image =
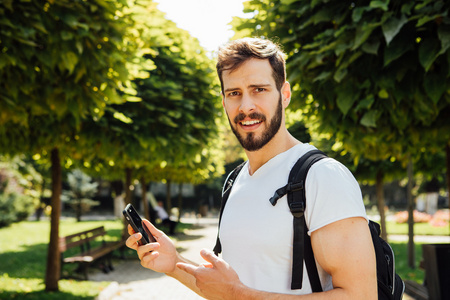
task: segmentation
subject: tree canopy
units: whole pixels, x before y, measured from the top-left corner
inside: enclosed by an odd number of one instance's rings
[[[128,35],[126,28],[132,25],[131,20],[122,13],[125,9],[126,1],[47,1],[36,0],[27,2],[15,1],[3,1],[0,5],[1,40],[0,73],[2,85],[0,100],[2,108],[0,115],[0,148],[3,153],[16,153],[49,150],[56,146],[66,145],[74,138],[83,118],[98,118],[102,116],[106,105],[125,101],[123,95],[119,96],[118,91],[125,91],[129,88],[130,78],[129,66],[132,62],[133,52],[131,45],[123,37]]]
[[[288,74],[294,90],[293,105],[300,107],[309,118],[318,118],[320,132],[336,132],[339,140],[344,141],[344,146],[355,154],[378,160],[389,158],[405,159],[405,154],[443,149],[450,139],[450,68],[450,21],[448,14],[450,3],[443,1],[340,1],[264,0],[245,2],[245,12],[253,12],[253,17],[249,19],[235,18],[233,22],[235,28],[242,31],[237,35],[254,35],[278,38],[288,56],[287,63]]]
[[[143,56],[148,66],[142,70],[147,76],[135,80],[136,92],[136,101],[113,105],[106,108],[102,118],[83,123],[81,136],[88,153],[78,152],[79,158],[99,171],[106,169],[105,173],[119,177],[124,175],[119,171],[128,168],[134,169],[134,179],[144,176],[149,180],[163,181],[172,172],[155,171],[170,166],[180,173],[177,178],[185,178],[186,182],[197,182],[207,179],[205,171],[214,169],[213,174],[221,171],[221,163],[213,163],[208,154],[213,150],[207,148],[216,146],[209,140],[217,138],[217,120],[220,110],[218,84],[213,71],[212,62],[200,46],[197,40],[165,18],[163,13],[156,9],[156,4],[151,2],[134,13],[135,27],[140,33],[140,41],[144,47],[151,49]]]

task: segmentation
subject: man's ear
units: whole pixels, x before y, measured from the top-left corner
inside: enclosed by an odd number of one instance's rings
[[[282,99],[284,109],[285,108],[289,105],[291,98],[291,90],[289,82],[288,83],[286,80],[281,89]]]
[[[224,97],[223,91],[222,93],[221,91],[222,104],[223,108],[225,108]]]

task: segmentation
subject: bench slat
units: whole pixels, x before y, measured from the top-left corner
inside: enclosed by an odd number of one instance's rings
[[[70,249],[87,243],[93,240],[98,237],[106,235],[106,230],[105,232],[104,226],[101,226],[96,228],[69,235],[64,237],[60,237],[59,240],[59,246],[60,252],[64,252]]]
[[[93,229],[84,231],[59,238],[59,248],[61,252],[62,262],[65,263],[82,263],[85,265],[83,269],[85,273],[85,278],[87,281],[87,265],[98,259],[108,255],[113,251],[120,248],[124,245],[124,240],[109,242],[105,242],[104,237],[106,235],[106,231],[103,226],[101,226]],[[77,246],[81,246],[81,253],[80,253],[66,257],[64,257],[63,253]],[[90,242],[95,240],[97,240],[102,243],[99,246],[96,242],[93,249]],[[111,261],[108,262],[111,268]],[[101,241],[96,238],[102,238]]]

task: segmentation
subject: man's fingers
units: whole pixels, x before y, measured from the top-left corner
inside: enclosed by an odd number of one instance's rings
[[[202,249],[200,253],[203,259],[204,259],[208,262],[214,266],[221,262],[221,259],[216,256],[213,252],[207,249]]]
[[[180,269],[194,276],[194,274],[197,269],[197,267],[193,265],[184,263],[177,263],[176,266]]]
[[[148,251],[148,249],[144,251],[140,251],[141,249],[141,247],[139,247],[138,250],[138,255],[142,265],[144,266],[148,265],[158,257],[159,257],[159,253],[157,251],[153,251],[153,250]],[[149,243],[148,245],[150,245]]]
[[[147,244],[137,247],[137,253],[140,259],[141,259],[147,254],[156,250],[160,247],[160,244],[158,243],[150,243],[148,244]]]
[[[138,244],[137,243],[142,237],[142,235],[140,233],[136,233],[131,235],[130,236],[126,241],[126,246],[132,249],[136,250],[138,248]]]
[[[129,235],[133,235],[135,232],[131,226],[131,225],[128,224],[127,228],[128,230]]]
[[[155,238],[156,239],[158,239],[160,237],[161,233],[161,231],[156,228],[151,222],[146,219],[143,219],[142,222],[144,225],[150,232]]]

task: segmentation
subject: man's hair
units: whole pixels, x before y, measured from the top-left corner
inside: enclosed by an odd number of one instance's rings
[[[249,59],[253,58],[260,59],[268,59],[272,69],[273,77],[275,81],[277,89],[280,91],[286,79],[286,72],[284,54],[278,45],[269,40],[258,38],[242,38],[244,39],[235,40],[228,43],[219,49],[218,56],[218,61],[216,67],[219,78],[220,79],[222,92],[224,91],[222,73],[226,70],[231,72],[237,69],[243,63]]]

